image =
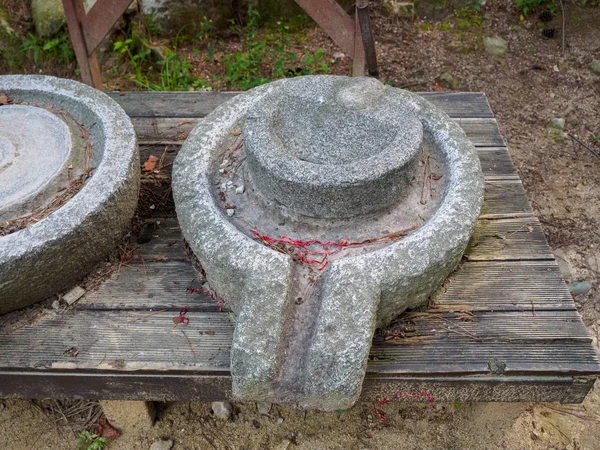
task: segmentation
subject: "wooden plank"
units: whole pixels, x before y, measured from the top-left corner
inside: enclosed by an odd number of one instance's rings
[[[127,9],[133,0],[98,0],[82,19],[82,26],[87,48],[88,54],[93,53],[114,25]]]
[[[89,371],[65,371],[43,372],[31,371],[0,371],[0,398],[84,398],[92,400],[198,401],[210,402],[231,398],[231,377],[227,375],[206,375],[190,373],[177,373],[141,374],[136,372],[99,374]],[[574,383],[571,376],[496,376],[492,375],[450,376],[390,376],[368,373],[364,381],[360,401],[371,402],[385,398],[392,401],[426,401],[423,397],[414,399],[399,395],[403,392],[427,392],[434,397],[436,402],[541,402],[560,401],[568,395],[572,400],[576,397],[568,394]],[[582,402],[587,392],[579,392],[578,401]]]
[[[173,145],[177,144],[181,145],[191,131],[201,118],[178,118],[168,117],[164,118],[132,117],[132,122],[137,133],[138,139],[141,144],[150,145],[154,144]],[[473,144],[478,147],[495,147],[504,146],[504,142],[501,136],[495,119],[457,119],[457,120]]]
[[[540,224],[537,218],[531,218],[488,220],[479,220],[466,252],[465,256],[472,261],[507,260],[553,260],[554,256],[548,244]]]
[[[510,156],[506,147],[478,147],[477,149],[482,169],[485,179],[489,181],[500,180],[520,180]]]
[[[82,79],[83,82],[98,89],[102,89],[102,77],[98,62],[95,53],[88,50],[84,39],[82,24],[85,14],[82,0],[62,0],[63,7],[65,14],[69,32],[71,43],[75,52]]]
[[[515,218],[518,217],[533,217],[533,212],[530,204],[528,200],[523,186],[521,182],[516,180],[498,180],[496,181],[486,181],[484,188],[484,204],[480,216],[481,219]]]
[[[450,376],[433,377],[429,376],[412,377],[404,376],[383,376],[375,374],[367,374],[363,384],[360,400],[371,402],[385,398],[392,402],[427,402],[426,397],[409,398],[402,393],[407,392],[412,393],[427,392],[438,402],[471,402],[475,401],[486,402],[542,402],[562,400],[573,385],[573,378],[565,376],[496,376],[492,375]]]
[[[178,312],[169,311],[161,312],[103,311],[73,310],[62,313],[51,311],[37,322],[0,336],[0,368],[50,370],[64,370],[85,369],[117,371],[144,370],[163,371],[167,370],[206,371],[216,374],[229,372],[229,355],[234,325],[233,317],[227,312],[188,312],[189,325],[179,324],[175,327],[172,319],[178,316]]]
[[[225,373],[229,370],[229,355],[234,323],[228,313],[188,313],[190,324],[174,327],[172,320],[178,314],[168,311],[151,315],[126,311],[96,311],[78,310],[65,313],[50,312],[36,323],[3,335],[0,341],[0,369],[146,371],[169,371]],[[535,319],[530,312],[476,313],[471,322],[463,322],[446,314],[429,314],[426,320],[413,319],[410,323],[415,336],[397,341],[384,341],[379,336],[374,339],[368,372],[407,374],[430,373],[490,373],[490,361],[494,359],[505,365],[505,372],[547,374],[598,374],[598,361],[589,336],[575,311],[537,311]]]
[[[163,92],[130,91],[126,92],[106,92],[109,96],[119,103],[130,117],[137,118],[145,117],[194,118],[201,118],[211,113],[216,107],[239,94],[241,92]],[[448,114],[451,118],[494,118],[485,94],[477,92],[463,92],[449,93],[425,92],[419,94]]]
[[[489,262],[469,262],[464,264],[447,279],[442,288],[434,297],[435,304],[442,310],[464,310],[504,311],[515,310],[529,312],[545,310],[576,310],[575,304],[562,277],[560,270],[555,261],[512,261],[508,262],[493,261]]]
[[[498,367],[502,368],[504,374],[520,374],[533,373],[540,375],[568,374],[573,375],[588,375],[599,374],[598,361],[593,347],[587,342],[571,342],[567,341],[549,342],[517,342],[509,345],[505,342],[484,342],[476,345],[469,342],[468,338],[458,339],[451,333],[441,338],[413,345],[374,344],[371,349],[370,359],[367,370],[371,373],[400,374],[465,374],[469,373],[490,374]]]
[[[219,312],[219,306],[207,293],[192,293],[187,288],[196,288],[203,289],[203,278],[193,267],[190,262],[160,262],[162,263],[131,264],[123,268],[100,286],[98,290],[87,293],[78,303],[77,308],[81,310],[157,310],[180,311],[185,305],[189,311],[206,312]],[[231,311],[225,305],[224,312]]]

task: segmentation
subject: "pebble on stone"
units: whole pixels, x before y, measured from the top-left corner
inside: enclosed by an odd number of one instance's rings
[[[227,420],[231,417],[233,410],[232,404],[228,401],[218,401],[216,402],[212,402],[211,408],[213,415],[217,418],[221,420]]]

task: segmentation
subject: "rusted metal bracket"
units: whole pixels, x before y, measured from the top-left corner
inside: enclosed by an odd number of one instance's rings
[[[99,44],[110,31],[112,27],[128,8],[133,0],[98,0],[86,15],[82,0],[62,0],[72,45],[74,49],[83,82],[101,90],[102,86],[101,73],[95,52]]]

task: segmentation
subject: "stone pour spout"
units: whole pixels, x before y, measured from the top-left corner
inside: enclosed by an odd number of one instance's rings
[[[375,79],[320,76],[278,81],[249,91],[224,104],[192,131],[175,162],[173,186],[178,216],[184,234],[206,272],[209,285],[237,314],[231,354],[234,398],[245,401],[266,401],[328,411],[351,407],[360,395],[374,332],[405,310],[424,304],[461,259],[482,205],[483,183],[477,153],[460,128],[444,114],[415,94],[384,86]],[[329,259],[320,267],[306,263],[307,258],[298,258],[292,246],[275,240],[261,241],[250,231],[259,229],[276,236],[292,236],[320,242],[341,242],[343,237],[368,244],[311,257]],[[442,179],[428,203],[418,202],[432,159]],[[403,228],[407,231],[384,243],[372,238]],[[235,128],[242,128],[243,146],[231,136]],[[244,194],[233,194],[228,185],[245,185]],[[224,169],[230,161],[240,161],[234,170]],[[224,213],[234,205],[235,214]]]

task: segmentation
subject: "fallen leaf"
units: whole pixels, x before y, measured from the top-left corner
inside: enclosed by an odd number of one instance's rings
[[[0,105],[6,105],[12,103],[12,99],[8,97],[8,96],[5,92],[1,92],[0,90]]]
[[[190,123],[192,121],[189,119],[183,119],[185,120],[181,120],[177,125],[177,127],[179,127],[186,124]]]
[[[443,175],[438,173],[432,172],[431,174],[431,178],[434,180],[438,180],[441,179]]]
[[[234,129],[233,134],[235,136],[239,136],[241,134],[241,130],[239,128],[235,128],[237,129]]]
[[[206,334],[211,336],[215,335],[215,332],[213,331],[206,331]]]
[[[154,170],[158,159],[155,155],[150,155],[148,159],[144,164],[143,167],[143,171],[150,171]]]
[[[64,352],[63,355],[69,357],[75,357],[78,355],[79,351],[77,348],[73,347],[71,347]]]

